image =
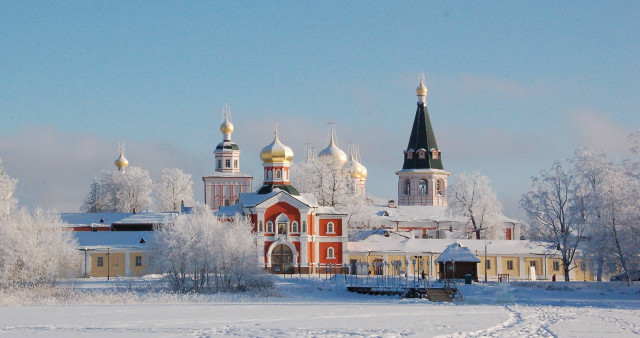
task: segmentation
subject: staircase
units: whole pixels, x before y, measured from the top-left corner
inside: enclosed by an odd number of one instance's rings
[[[451,302],[454,298],[457,290],[453,289],[436,288],[432,288],[427,290],[427,295],[429,300],[435,302]]]

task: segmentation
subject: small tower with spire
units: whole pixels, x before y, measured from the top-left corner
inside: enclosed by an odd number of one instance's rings
[[[251,192],[251,185],[253,177],[240,173],[240,150],[237,144],[231,140],[231,136],[234,131],[234,126],[231,122],[231,114],[229,106],[225,105],[223,108],[223,120],[220,126],[220,131],[223,136],[223,141],[218,144],[214,150],[215,164],[215,172],[208,176],[203,177],[205,194],[205,202],[211,209],[216,210],[223,206],[230,206],[236,203],[239,199],[239,193]]]
[[[119,172],[124,173],[125,173],[125,168],[129,165],[129,161],[125,158],[124,153],[124,147],[122,144],[120,147],[120,154],[118,158],[116,159],[115,164]]]
[[[427,92],[423,74],[421,74],[416,92],[418,97],[417,108],[407,148],[403,155],[403,166],[401,171],[395,172],[399,176],[398,185],[398,205],[447,206],[446,194],[447,179],[450,174],[443,169],[442,154],[437,145],[435,136],[428,113],[426,100]]]

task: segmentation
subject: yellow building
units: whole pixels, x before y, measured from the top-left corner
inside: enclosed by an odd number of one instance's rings
[[[383,229],[378,229],[367,233],[356,241],[348,243],[347,258],[349,273],[354,274],[383,274],[404,273],[411,275],[421,275],[423,270],[426,276],[436,278],[439,274],[435,261],[442,252],[450,245],[456,242],[462,246],[466,247],[480,259],[477,268],[478,280],[498,280],[499,278],[511,280],[551,280],[554,273],[558,280],[563,280],[564,272],[561,259],[554,247],[541,245],[537,242],[522,240],[493,240],[489,241],[479,240],[453,239],[426,239],[416,238],[409,232],[405,233]],[[584,262],[577,260],[570,272],[570,280],[593,281],[594,277]]]
[[[78,239],[79,247],[82,257],[82,266],[79,277],[105,277],[128,276],[140,276],[156,272],[151,261],[155,250],[154,245],[154,231],[104,231],[102,232],[75,232],[74,236]]]

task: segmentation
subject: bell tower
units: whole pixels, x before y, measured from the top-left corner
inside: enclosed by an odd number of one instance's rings
[[[403,169],[395,173],[398,175],[398,205],[447,206],[446,196],[447,180],[450,173],[443,170],[442,153],[437,145],[427,108],[427,88],[424,83],[424,75],[421,74],[419,84],[416,91],[418,97],[417,108],[407,148],[403,154]]]
[[[230,120],[230,109],[228,105],[225,105],[223,111],[223,122],[220,126],[220,131],[223,135],[223,141],[218,144],[214,150],[215,164],[215,172],[207,176],[203,177],[205,194],[205,204],[213,210],[219,210],[220,207],[233,205],[238,202],[240,193],[246,193],[251,192],[251,186],[253,177],[240,172],[240,150],[237,144],[231,140],[231,135],[234,131],[234,126]]]

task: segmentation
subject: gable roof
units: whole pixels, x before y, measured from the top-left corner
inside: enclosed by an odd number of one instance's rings
[[[436,259],[436,263],[453,262],[464,262],[479,263],[480,259],[467,248],[462,246],[456,242],[448,246],[442,254]]]
[[[410,149],[426,149],[429,153],[432,149],[438,149],[438,148],[426,105],[426,103],[418,102],[411,133],[407,147],[407,151]],[[432,159],[428,152],[424,159],[420,159],[419,156],[415,155],[410,159],[405,156],[403,167],[402,170],[413,169],[439,169],[443,170],[441,155],[436,159]]]

